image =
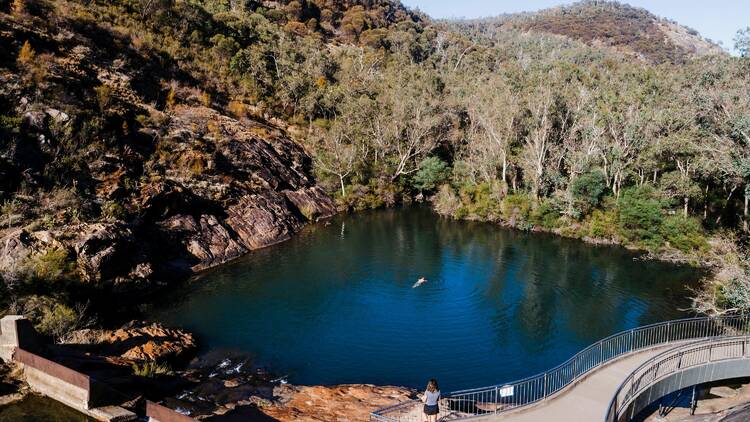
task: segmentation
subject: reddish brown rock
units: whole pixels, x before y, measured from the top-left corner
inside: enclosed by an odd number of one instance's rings
[[[166,328],[157,323],[148,324],[141,322],[132,322],[124,327],[117,330],[103,333],[100,338],[101,343],[110,345],[114,349],[111,353],[116,353],[121,358],[132,361],[162,361],[180,357],[194,349],[196,345],[192,334],[181,330]]]
[[[344,421],[354,422],[359,421],[364,422],[369,421],[369,413],[375,410],[409,400],[415,396],[414,391],[401,387],[395,387],[367,385],[311,386],[297,386],[283,385],[275,389],[274,394],[281,399],[269,407],[261,409],[264,413],[281,421],[317,422]]]
[[[327,218],[333,216],[336,212],[336,207],[333,201],[318,187],[313,187],[292,191],[286,191],[284,192],[288,200],[293,203],[296,208],[309,220],[316,220],[322,218]]]
[[[187,250],[198,262],[191,267],[195,272],[218,265],[247,253],[248,249],[243,246],[235,240],[235,236],[213,215],[202,215],[197,222],[194,217],[187,215],[177,215],[161,223],[162,227],[166,230],[185,234],[184,244]]]

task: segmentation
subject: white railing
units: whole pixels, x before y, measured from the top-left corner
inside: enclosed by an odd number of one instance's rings
[[[599,341],[583,350],[555,368],[540,374],[520,380],[487,387],[458,391],[448,394],[441,402],[441,415],[451,420],[464,419],[502,413],[539,403],[559,393],[573,385],[588,373],[611,361],[628,354],[671,343],[714,337],[734,336],[750,332],[750,318],[746,316],[721,316],[692,318],[658,323],[637,328],[618,333]],[[387,422],[404,422],[421,421],[420,402],[415,400],[405,402],[373,412],[370,421]]]

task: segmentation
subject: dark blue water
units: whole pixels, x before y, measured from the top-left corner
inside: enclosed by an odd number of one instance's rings
[[[634,260],[634,254],[620,248],[591,246],[581,242],[547,235],[506,230],[490,224],[455,221],[436,216],[426,208],[416,208],[341,216],[326,224],[314,225],[289,242],[254,252],[247,258],[195,278],[188,286],[157,305],[148,317],[195,331],[205,348],[237,349],[255,354],[258,361],[299,384],[373,383],[421,387],[428,378],[437,377],[446,391],[482,386],[529,376],[560,363],[594,341],[621,330],[686,315],[677,309],[688,307],[686,285],[694,286],[700,274],[692,268]],[[422,287],[411,287],[422,275],[429,280]]]

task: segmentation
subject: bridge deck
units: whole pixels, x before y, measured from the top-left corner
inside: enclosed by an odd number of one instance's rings
[[[671,344],[666,346],[649,349],[619,358],[584,376],[579,382],[545,401],[514,412],[471,418],[478,421],[539,422],[553,421],[558,422],[585,422],[592,421],[596,422],[604,420],[609,405],[619,386],[635,369],[648,360],[666,350],[673,348],[676,344]],[[399,420],[419,422],[423,420],[421,406],[415,406],[408,414],[400,416]],[[459,419],[461,415],[441,412],[439,421],[448,421]]]
[[[670,348],[675,347],[673,344],[666,347],[656,348],[640,352],[618,359],[587,375],[576,384],[565,391],[543,403],[512,413],[481,418],[476,419],[486,421],[493,420],[519,422],[539,422],[543,421],[572,422],[603,421],[610,403],[621,383],[637,368],[646,361]]]

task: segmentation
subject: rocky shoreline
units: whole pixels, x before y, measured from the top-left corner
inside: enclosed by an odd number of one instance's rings
[[[371,411],[416,397],[416,392],[407,388],[364,384],[327,386],[294,386],[255,363],[247,354],[214,350],[196,357],[197,344],[192,334],[183,330],[165,328],[161,324],[132,321],[121,328],[114,330],[85,329],[74,332],[61,344],[48,346],[45,354],[57,362],[86,369],[86,373],[111,383],[122,407],[137,413],[145,404],[145,399],[156,400],[168,407],[198,420],[223,421],[243,420],[276,421],[367,421]],[[10,405],[26,397],[33,392],[23,382],[21,372],[15,364],[0,364],[0,406]]]

